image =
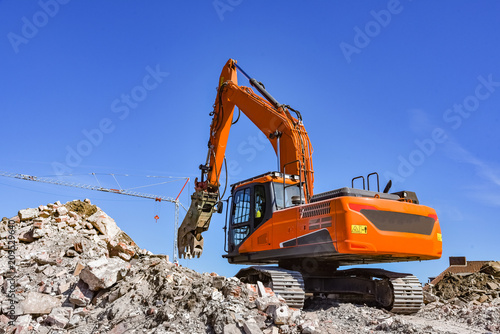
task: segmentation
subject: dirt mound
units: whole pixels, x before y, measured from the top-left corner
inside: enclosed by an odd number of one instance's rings
[[[87,217],[91,216],[97,212],[98,208],[96,205],[92,205],[89,200],[79,201],[81,200],[77,200],[66,203],[65,206],[69,211],[72,211],[76,213],[82,217]]]

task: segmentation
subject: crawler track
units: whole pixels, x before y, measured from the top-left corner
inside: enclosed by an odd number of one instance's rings
[[[379,269],[355,269],[336,271],[330,276],[309,276],[304,279],[300,272],[277,267],[261,266],[254,266],[240,270],[236,276],[245,282],[255,284],[259,281],[272,288],[274,292],[282,297],[290,307],[303,308],[306,291],[315,295],[320,294],[331,296],[332,299],[342,302],[365,304],[384,308],[394,313],[403,314],[410,314],[417,313],[423,304],[423,294],[421,284],[417,278],[410,274],[397,273]]]
[[[417,277],[411,275],[400,278],[396,278],[390,280],[392,287],[394,298],[392,308],[389,310],[394,313],[405,314],[410,314],[417,313],[423,304],[423,293],[421,284],[417,278]]]
[[[287,302],[288,306],[301,309],[304,304],[305,295],[304,282],[301,273],[297,271],[288,270],[277,267],[257,266],[253,266],[248,268],[240,270],[236,276],[246,282],[255,284],[258,280],[272,288],[275,293],[283,298]]]

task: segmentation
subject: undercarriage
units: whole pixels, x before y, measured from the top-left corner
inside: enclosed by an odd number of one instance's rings
[[[318,296],[323,296],[336,301],[368,305],[383,308],[394,313],[405,314],[417,313],[423,303],[423,296],[421,284],[416,277],[410,274],[397,273],[381,269],[359,269],[337,270],[328,275],[324,273],[320,275],[313,273],[302,272],[270,266],[254,266],[240,270],[236,276],[244,282],[256,284],[258,280],[270,287],[285,300],[290,307],[299,308],[303,307],[306,295],[313,297]]]

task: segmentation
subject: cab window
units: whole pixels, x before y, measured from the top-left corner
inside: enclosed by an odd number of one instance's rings
[[[234,196],[232,214],[232,218],[231,225],[237,225],[232,228],[232,240],[235,245],[239,245],[248,235],[250,231],[250,227],[248,223],[250,219],[251,205],[251,201],[250,188],[246,188],[238,191]]]
[[[250,217],[250,188],[243,189],[245,190],[240,190],[235,194],[234,198],[233,215],[232,224],[238,224],[248,222]]]
[[[293,206],[292,201],[292,196],[301,196],[301,189],[299,185],[287,185],[284,192],[283,187],[283,182],[273,182],[274,188],[275,203],[274,204],[276,209],[279,210]]]

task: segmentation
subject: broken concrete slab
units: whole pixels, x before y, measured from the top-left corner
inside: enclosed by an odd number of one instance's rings
[[[84,282],[88,284],[90,289],[94,291],[110,287],[123,277],[125,276],[130,266],[130,264],[119,258],[108,258],[102,257],[97,260],[88,263],[86,267],[81,272],[79,276]]]
[[[111,238],[115,236],[121,231],[116,224],[116,222],[104,212],[100,209],[90,217],[86,218],[99,232]]]
[[[21,221],[25,221],[33,219],[37,217],[38,217],[39,212],[38,208],[27,208],[29,209],[24,209],[19,211],[18,214],[19,218]]]
[[[281,305],[281,306],[275,309],[272,316],[273,316],[274,323],[277,325],[282,325],[287,324],[290,317],[290,311],[288,306],[286,305]]]
[[[85,306],[89,304],[93,297],[94,293],[89,287],[87,283],[86,283],[82,280],[80,280],[77,284],[69,297],[69,301],[73,304],[80,307]]]
[[[68,210],[66,207],[62,206],[61,206],[57,208],[56,211],[57,214],[55,215],[58,217],[67,215],[69,211]]]
[[[232,323],[230,324],[226,324],[223,328],[223,334],[241,334],[242,332],[238,327],[236,324]]]
[[[243,327],[245,334],[261,334],[263,333],[255,321],[244,321],[243,323]]]
[[[46,294],[35,292],[28,292],[25,299],[19,303],[24,314],[34,314],[38,315],[43,314],[49,314],[53,308],[61,306],[62,302],[60,299]]]
[[[59,329],[64,329],[68,323],[71,317],[72,313],[72,308],[68,307],[57,307],[52,309],[52,310],[45,320],[45,323],[52,327],[61,328]]]

